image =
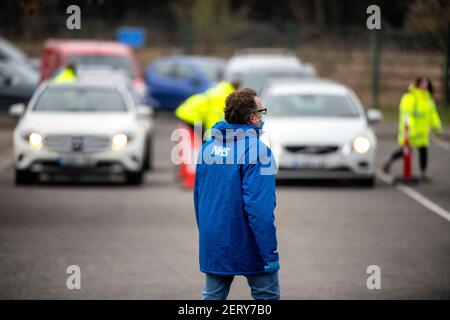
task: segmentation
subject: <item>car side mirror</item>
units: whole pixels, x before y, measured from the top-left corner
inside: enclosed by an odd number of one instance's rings
[[[145,105],[141,105],[137,107],[137,115],[141,118],[148,118],[153,116],[153,109],[150,107]]]
[[[376,109],[370,108],[372,109],[368,109],[366,114],[369,124],[373,124],[377,123],[381,121],[383,117],[382,114],[382,112]]]
[[[196,77],[192,77],[190,80],[191,84],[196,87],[200,86],[202,82],[201,81],[200,79]]]
[[[23,103],[18,103],[10,106],[9,111],[9,115],[13,117],[19,118],[20,117],[25,113],[26,105]]]

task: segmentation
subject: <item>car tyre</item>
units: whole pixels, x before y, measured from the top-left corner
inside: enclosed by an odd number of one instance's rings
[[[37,179],[37,175],[36,174],[31,172],[28,170],[23,170],[15,169],[15,184],[18,185],[29,185],[33,184],[36,180]]]
[[[360,180],[359,183],[360,186],[368,187],[369,188],[373,188],[375,185],[375,177],[371,177],[369,178],[365,178]]]
[[[128,172],[126,175],[126,183],[130,185],[141,185],[143,182],[144,174],[143,170],[140,170],[136,172]]]
[[[153,169],[153,140],[151,136],[147,141],[146,144],[144,156],[143,169],[146,171],[152,171]]]

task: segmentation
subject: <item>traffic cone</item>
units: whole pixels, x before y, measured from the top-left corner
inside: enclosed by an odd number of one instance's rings
[[[185,189],[190,189],[194,188],[196,167],[196,161],[199,151],[201,147],[201,140],[200,138],[191,127],[185,126],[184,129],[186,129],[188,133],[188,138],[183,140],[182,147],[182,162],[180,166],[180,175],[183,181]]]
[[[408,182],[410,180],[412,172],[411,157],[411,148],[409,140],[409,128],[408,123],[405,123],[404,129],[404,133],[403,154],[403,180],[404,182]]]

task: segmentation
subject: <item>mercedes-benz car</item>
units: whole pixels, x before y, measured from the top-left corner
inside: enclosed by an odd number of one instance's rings
[[[309,79],[300,81],[280,81],[271,83],[266,86],[261,96],[263,102],[268,108],[264,129],[267,133],[269,143],[274,154],[278,168],[277,178],[313,179],[322,178],[356,179],[364,185],[373,186],[375,177],[375,157],[377,145],[377,139],[369,124],[379,121],[382,115],[377,109],[365,110],[356,95],[351,89],[332,81],[321,79]]]
[[[147,106],[140,106],[128,88],[125,82],[113,79],[102,82],[87,79],[66,83],[43,82],[34,94],[27,107],[23,104],[11,105],[10,114],[21,118],[14,132],[15,183],[20,184],[31,184],[43,175],[52,176],[61,174],[75,178],[91,175],[123,176],[129,184],[142,184],[144,170],[151,168],[151,145],[153,130],[152,110]]]

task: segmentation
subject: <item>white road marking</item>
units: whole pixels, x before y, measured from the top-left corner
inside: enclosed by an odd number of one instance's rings
[[[0,154],[0,173],[10,166],[13,161],[13,151],[11,147],[10,149],[6,149],[5,151]]]
[[[410,187],[403,184],[395,185],[396,189],[400,191],[431,211],[450,222],[450,212],[449,212],[441,207]],[[381,170],[377,168],[376,174],[378,178],[389,185],[393,185],[394,179],[391,175],[386,174]]]
[[[450,144],[443,140],[437,137],[433,136],[431,136],[431,140],[433,143],[446,151],[449,151],[450,153]]]
[[[410,187],[405,185],[399,185],[395,187],[411,198],[415,200],[423,206],[450,222],[450,213],[421,194]]]

